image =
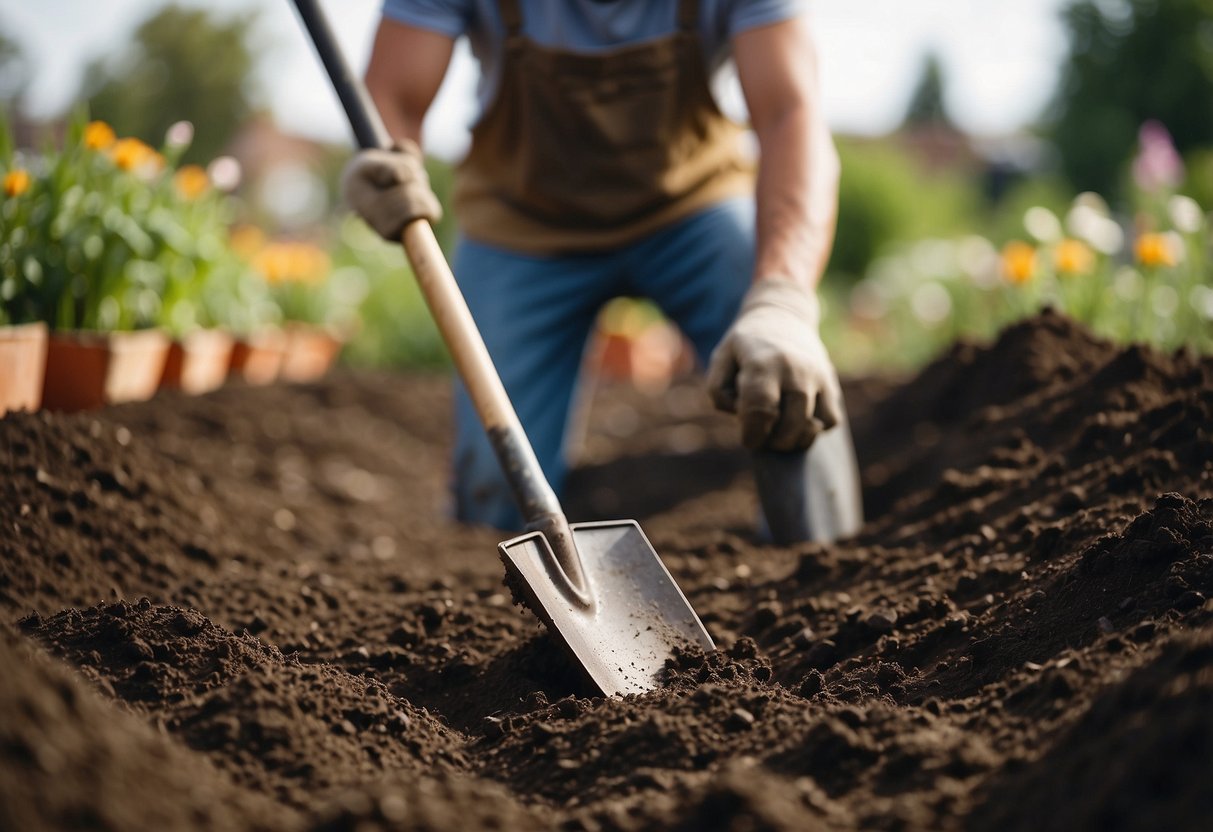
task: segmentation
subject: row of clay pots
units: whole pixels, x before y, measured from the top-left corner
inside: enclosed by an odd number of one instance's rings
[[[0,328],[0,414],[11,410],[44,408],[67,411],[90,409],[110,404],[147,399],[159,389],[178,389],[194,395],[218,388],[232,375],[252,384],[267,384],[279,378],[289,381],[310,381],[324,374],[336,359],[343,343],[330,330],[294,323],[283,329],[268,329],[244,340],[219,330],[200,330],[175,340],[160,330],[103,333],[85,332],[49,333],[44,323]]]

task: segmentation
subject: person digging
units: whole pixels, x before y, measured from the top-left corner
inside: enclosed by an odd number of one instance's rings
[[[620,295],[649,297],[687,335],[706,371],[714,404],[739,416],[743,443],[761,460],[780,456],[782,469],[804,480],[806,448],[843,417],[839,380],[818,333],[819,307],[815,292],[833,242],[839,161],[821,111],[815,53],[801,3],[794,0],[415,0],[386,0],[365,81],[395,142],[390,149],[361,151],[345,171],[343,190],[349,205],[384,238],[396,242],[406,224],[419,218],[437,222],[443,211],[428,182],[419,145],[422,121],[445,75],[458,37],[466,34],[480,63],[481,116],[473,128],[470,152],[457,170],[453,202],[460,233],[453,256],[453,272],[547,478],[559,492],[568,470],[562,450],[585,343],[603,304]],[[514,531],[523,525],[511,492],[463,384],[456,382],[455,518]],[[732,55],[760,152],[756,172],[742,146],[743,130],[719,111],[710,88],[710,74]],[[777,539],[817,536],[804,524],[771,523]],[[772,518],[779,498],[759,478],[764,512]]]

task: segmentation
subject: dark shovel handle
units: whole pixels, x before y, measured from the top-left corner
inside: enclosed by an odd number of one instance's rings
[[[338,45],[318,0],[293,0],[297,11],[307,31],[345,111],[358,145],[363,149],[387,147],[391,142],[391,138],[365,86],[351,70]]]
[[[416,220],[404,228],[401,241],[428,306],[473,401],[516,498],[520,511],[530,527],[568,526],[557,497],[544,476],[443,253],[427,220]],[[292,0],[337,93],[359,145],[365,149],[387,146],[392,141],[368,92],[346,62],[317,0]],[[579,574],[579,566],[571,567]]]

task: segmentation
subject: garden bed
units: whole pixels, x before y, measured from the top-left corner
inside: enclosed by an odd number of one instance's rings
[[[311,386],[229,387],[196,399],[173,394],[84,415],[9,414],[0,427],[0,826],[7,828],[318,829],[1206,829],[1213,805],[1213,429],[1213,360],[1112,346],[1052,313],[1009,329],[993,347],[957,346],[913,380],[855,382],[848,393],[872,519],[857,539],[837,546],[766,547],[753,536],[756,502],[730,419],[708,412],[701,387],[687,381],[660,397],[611,387],[597,391],[567,502],[572,517],[636,516],[723,650],[679,659],[666,689],[630,700],[589,699],[532,616],[510,605],[491,530],[459,528],[445,520],[450,387],[440,377],[338,374]]]

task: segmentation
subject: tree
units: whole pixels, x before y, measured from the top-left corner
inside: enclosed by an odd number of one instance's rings
[[[973,218],[980,210],[980,196],[974,180],[954,171],[927,172],[895,142],[838,137],[837,142],[842,167],[839,194],[837,229],[828,269],[832,281],[852,282],[862,277],[874,260],[896,244],[929,236],[948,236],[972,229]]]
[[[21,97],[28,81],[28,65],[24,54],[19,44],[0,30],[0,105],[7,108],[14,105]]]
[[[1057,94],[1046,117],[1047,131],[1058,149],[1063,171],[1075,187],[1114,195],[1118,188],[1124,166],[1134,152],[1139,125],[1153,118],[1166,126],[1181,153],[1213,142],[1213,0],[1076,0],[1063,12],[1071,43]]]
[[[938,55],[932,52],[925,57],[919,81],[911,98],[903,122],[903,126],[940,125],[951,125],[952,121],[948,115],[945,100],[945,88],[943,68]]]
[[[185,158],[202,163],[217,156],[254,107],[251,75],[255,62],[249,39],[255,16],[251,13],[220,19],[207,10],[168,6],[143,22],[136,31],[130,48],[119,56],[93,61],[86,71],[81,97],[87,100],[93,117],[110,122],[120,134],[136,136],[158,147],[168,127],[183,118],[194,123],[194,140]]]

